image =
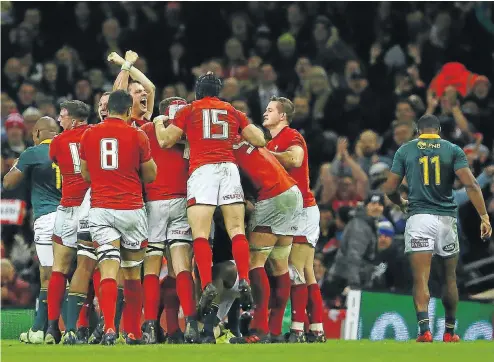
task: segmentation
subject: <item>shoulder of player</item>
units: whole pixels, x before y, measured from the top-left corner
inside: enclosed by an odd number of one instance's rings
[[[284,131],[284,135],[282,135],[283,137],[292,142],[297,141],[297,143],[300,142],[304,144],[306,143],[304,138],[300,132],[295,129],[290,127],[286,127]]]
[[[140,130],[146,133],[151,133],[149,132],[154,131],[154,123],[150,122],[148,122],[144,124],[140,127]]]

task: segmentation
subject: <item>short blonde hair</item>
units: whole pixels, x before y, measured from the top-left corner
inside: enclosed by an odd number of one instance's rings
[[[271,97],[270,101],[277,102],[278,104],[278,111],[282,113],[285,113],[287,121],[290,124],[292,120],[295,113],[295,108],[293,102],[287,98],[284,97],[280,97],[274,96],[272,97]]]

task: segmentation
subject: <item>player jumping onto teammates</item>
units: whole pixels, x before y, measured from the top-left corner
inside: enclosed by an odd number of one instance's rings
[[[268,343],[285,341],[282,332],[282,325],[284,313],[290,294],[289,259],[293,238],[297,234],[299,220],[303,207],[303,200],[302,195],[294,180],[272,154],[264,148],[256,148],[243,141],[234,145],[236,159],[240,168],[247,176],[253,184],[257,195],[254,211],[250,216],[248,229],[251,255],[249,275],[254,289],[255,305],[254,317],[251,324],[252,334],[231,340],[230,343]],[[268,314],[270,298],[270,285],[265,267],[268,257],[271,263],[272,276],[276,281],[275,285],[271,286],[273,290],[272,303],[273,308],[268,323]]]
[[[128,91],[133,100],[131,120],[138,128],[151,120],[155,98],[155,86],[140,70],[132,65],[138,60],[138,54],[130,50],[125,53],[125,59],[115,52],[110,53],[107,60],[122,67],[121,71],[118,75],[114,83],[113,90],[119,89]],[[131,79],[129,82],[129,75]]]
[[[127,124],[131,114],[132,99],[126,91],[119,90],[111,93],[108,102],[108,116],[103,122],[88,129],[82,137],[80,149],[82,177],[91,184],[91,208],[89,212],[89,223],[92,240],[98,245],[96,249],[101,276],[100,291],[100,304],[105,323],[102,344],[113,345],[116,339],[115,315],[117,296],[117,275],[121,264],[125,278],[124,289],[126,305],[124,312],[124,328],[127,333],[127,344],[139,344],[141,334],[140,323],[142,304],[141,267],[148,236],[146,212],[143,205],[141,180],[145,183],[153,182],[156,177],[156,165],[152,158],[148,139],[144,132]]]
[[[199,340],[199,333],[196,318],[196,305],[194,295],[194,285],[192,275],[192,234],[187,218],[186,204],[189,150],[185,142],[178,143],[170,149],[162,149],[157,141],[154,123],[143,124],[142,129],[149,137],[152,155],[158,166],[158,173],[155,181],[145,185],[145,196],[148,219],[149,236],[144,263],[144,325],[143,340],[149,344],[156,343],[157,320],[160,296],[159,277],[164,250],[168,248],[168,255],[172,258],[167,262],[176,275],[175,281],[176,290],[182,306],[187,325],[185,333],[185,341],[193,343]],[[159,103],[160,113],[172,120],[179,109],[187,104],[186,100],[178,97],[170,97]],[[169,331],[170,336],[177,331]]]
[[[314,196],[309,187],[309,178],[308,155],[306,142],[299,132],[289,127],[295,110],[292,101],[282,97],[273,97],[268,105],[264,114],[263,126],[267,128],[273,137],[267,147],[284,167],[296,182],[303,196],[303,208],[299,223],[299,228],[294,238],[289,261],[290,266],[291,290],[292,323],[289,342],[296,343],[305,341],[304,327],[306,308],[309,316],[310,329],[308,337],[310,342],[324,342],[325,338],[322,321],[323,309],[321,293],[314,274],[313,266],[314,262],[315,246],[319,237],[319,228],[320,214]],[[285,281],[285,276],[274,277],[276,286]],[[285,309],[279,311],[277,305],[274,312],[283,314]]]
[[[209,311],[211,304],[217,295],[216,289],[212,283],[212,252],[208,241],[213,215],[217,205],[221,208],[228,233],[232,241],[232,251],[237,265],[239,276],[240,301],[243,309],[250,309],[252,305],[252,296],[248,278],[249,266],[249,247],[245,234],[244,217],[245,213],[243,192],[238,169],[233,151],[233,143],[240,130],[243,137],[253,145],[263,147],[265,143],[263,132],[248,121],[247,117],[229,104],[218,99],[222,84],[220,79],[210,72],[198,78],[195,90],[197,100],[179,110],[172,124],[165,128],[162,120],[156,120],[156,133],[161,146],[171,148],[185,134],[190,145],[190,157],[189,178],[187,184],[187,215],[192,231],[194,256],[200,275],[203,292],[199,301],[200,313],[205,314]]]
[[[71,281],[68,297],[68,310],[64,340],[64,344],[73,344],[77,342],[76,333],[76,324],[82,304],[86,298],[90,280],[96,263],[96,258],[90,241],[78,240],[79,221],[83,219],[87,221],[89,206],[82,204],[90,184],[83,180],[80,167],[79,146],[82,135],[90,126],[86,123],[90,113],[90,107],[81,101],[75,100],[63,102],[60,106],[59,122],[64,132],[54,138],[50,145],[50,158],[59,167],[62,178],[62,199],[58,207],[53,236],[53,246],[54,262],[48,289],[48,327],[45,338],[45,344],[59,344],[61,337],[58,322],[66,287],[67,275],[70,271],[74,257],[77,253],[77,268]],[[85,202],[90,202],[88,197]]]
[[[455,317],[458,300],[458,291],[456,281],[456,272],[459,250],[459,243],[457,231],[457,207],[452,194],[456,174],[467,191],[469,197],[481,218],[481,238],[486,239],[491,236],[492,230],[481,190],[470,169],[464,152],[458,146],[440,138],[440,123],[437,117],[430,115],[424,115],[418,121],[419,138],[401,146],[394,157],[392,168],[384,188],[390,200],[404,209],[408,208],[409,217],[406,224],[405,235],[405,251],[409,256],[414,281],[413,294],[419,329],[418,342],[432,342],[433,338],[429,328],[428,307],[430,297],[428,285],[432,256],[436,255],[440,257],[444,278],[443,295],[442,300],[445,311],[445,331],[443,337],[443,342],[457,342],[461,339],[455,333]],[[402,200],[397,190],[405,176],[409,186],[409,200]]]
[[[40,265],[40,276],[41,286],[38,299],[39,304],[34,323],[28,332],[20,335],[20,342],[39,344],[44,342],[44,330],[48,319],[47,304],[47,290],[53,264],[53,254],[52,239],[57,209],[61,198],[61,177],[59,167],[52,162],[49,156],[49,148],[52,140],[58,132],[56,121],[49,117],[43,117],[38,120],[33,129],[33,139],[36,146],[28,148],[20,155],[19,159],[5,176],[3,182],[3,187],[8,190],[17,187],[25,176],[30,177],[31,201],[33,209],[34,225],[34,238],[36,250]]]

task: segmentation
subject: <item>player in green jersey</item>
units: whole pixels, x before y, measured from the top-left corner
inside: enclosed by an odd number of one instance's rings
[[[481,217],[481,237],[485,240],[491,236],[492,230],[481,190],[468,165],[465,154],[458,146],[440,138],[440,124],[437,117],[430,115],[423,115],[418,122],[419,137],[401,146],[395,155],[391,171],[384,189],[391,201],[408,210],[408,218],[405,231],[405,251],[409,256],[414,280],[413,295],[419,328],[418,342],[432,342],[433,339],[429,328],[428,307],[430,297],[428,285],[432,255],[440,257],[443,270],[444,281],[442,301],[446,312],[444,342],[459,342],[459,337],[454,333],[456,308],[458,301],[458,291],[456,283],[456,268],[458,260],[459,246],[456,219],[457,207],[453,197],[453,186],[456,175],[466,188],[469,197]],[[401,199],[397,190],[405,176],[409,189],[408,201]]]
[[[33,139],[36,146],[30,147],[21,154],[18,160],[4,178],[3,185],[5,189],[15,188],[25,177],[28,181],[31,192],[31,200],[34,217],[34,234],[37,254],[40,264],[40,273],[41,287],[39,295],[39,306],[33,326],[27,333],[22,333],[19,339],[23,342],[39,344],[43,342],[45,325],[47,321],[47,289],[53,263],[52,237],[55,220],[56,211],[61,199],[61,176],[58,166],[52,162],[49,156],[49,148],[51,141],[58,132],[58,127],[54,119],[47,117],[42,117],[37,122],[33,130]]]

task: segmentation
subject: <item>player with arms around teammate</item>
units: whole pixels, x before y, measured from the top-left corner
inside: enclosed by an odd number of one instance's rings
[[[118,75],[114,83],[113,90],[119,89],[128,91],[133,100],[131,120],[138,128],[151,120],[155,98],[155,86],[140,70],[132,65],[138,60],[138,54],[130,50],[125,53],[125,59],[115,52],[110,53],[108,57],[108,61],[121,66],[121,71]],[[131,78],[129,82],[129,77]]]
[[[168,149],[161,148],[156,137],[154,123],[147,123],[140,128],[149,136],[152,155],[158,166],[158,173],[155,181],[145,185],[145,196],[148,219],[149,236],[144,263],[144,317],[145,321],[143,339],[148,344],[156,343],[156,336],[159,302],[159,275],[165,247],[167,247],[171,258],[168,262],[176,274],[176,290],[181,303],[186,321],[186,328],[185,339],[189,342],[196,342],[199,337],[196,315],[196,307],[194,295],[194,285],[192,275],[192,236],[187,217],[186,207],[187,203],[186,198],[187,192],[186,187],[188,175],[188,148],[184,142],[179,143]],[[170,97],[159,103],[160,113],[172,120],[179,109],[187,104],[186,100],[178,97]],[[168,333],[173,334],[175,330]]]
[[[314,196],[309,187],[309,174],[307,146],[304,139],[300,133],[289,126],[295,111],[293,103],[288,99],[281,97],[273,97],[268,105],[264,114],[263,126],[267,128],[273,139],[268,143],[267,147],[288,172],[291,177],[296,181],[303,197],[303,208],[299,221],[299,228],[293,240],[293,244],[290,255],[290,275],[292,284],[291,291],[292,323],[289,341],[295,343],[305,341],[304,326],[306,306],[310,324],[309,342],[324,342],[325,338],[322,323],[322,316],[323,310],[321,293],[314,274],[313,266],[314,262],[315,246],[319,237],[319,226],[320,214]]]
[[[89,224],[92,240],[97,246],[96,251],[101,275],[100,292],[101,299],[100,305],[105,321],[103,344],[112,345],[116,341],[115,314],[117,295],[117,274],[121,264],[125,279],[124,289],[126,304],[124,312],[124,328],[127,333],[127,343],[131,344],[138,343],[141,334],[140,321],[142,305],[141,266],[148,237],[146,212],[143,204],[141,179],[144,183],[154,182],[156,175],[156,165],[152,158],[148,139],[144,132],[127,124],[131,114],[132,99],[127,92],[120,90],[111,93],[108,102],[108,116],[103,122],[88,129],[83,135],[80,148],[82,178],[91,183],[91,208],[89,212]]]
[[[52,140],[50,147],[50,158],[59,167],[62,178],[62,199],[58,207],[53,235],[53,247],[54,261],[48,289],[48,328],[45,338],[45,344],[55,344],[60,342],[61,334],[58,326],[58,322],[66,286],[67,277],[79,244],[91,247],[90,241],[78,241],[77,233],[80,219],[87,219],[88,209],[82,203],[89,188],[89,184],[82,178],[80,165],[79,148],[80,140],[83,134],[88,128],[87,120],[90,113],[89,105],[77,100],[62,102],[60,108],[59,122],[64,131]],[[76,344],[76,322],[79,315],[80,308],[77,304],[85,300],[90,279],[96,263],[96,256],[92,253],[84,255],[80,254],[77,261],[77,269],[72,279],[68,298],[69,306],[66,324],[66,332],[64,343],[71,344]],[[88,197],[85,202],[89,202]]]
[[[458,301],[458,291],[456,281],[456,269],[459,251],[459,243],[457,231],[457,206],[453,197],[453,186],[456,175],[465,187],[469,197],[481,218],[481,237],[485,239],[491,236],[492,230],[481,190],[470,169],[464,152],[458,146],[440,138],[440,122],[434,115],[423,115],[418,122],[419,138],[401,146],[395,155],[391,171],[384,188],[390,200],[404,208],[408,207],[408,218],[405,231],[405,251],[409,256],[414,282],[413,295],[419,328],[418,342],[432,342],[433,338],[429,328],[428,307],[430,297],[428,286],[432,255],[439,256],[443,268],[444,280],[442,301],[445,311],[445,332],[443,338],[443,342],[459,342],[459,336],[454,333],[456,308]],[[408,201],[400,198],[397,189],[405,176],[410,190]]]
[[[198,78],[195,89],[196,100],[179,111],[172,124],[165,128],[162,120],[156,120],[156,133],[160,146],[170,148],[185,134],[190,146],[189,178],[187,184],[187,217],[192,230],[193,248],[203,290],[199,303],[200,313],[206,313],[217,295],[216,289],[212,283],[212,251],[208,241],[214,212],[217,206],[221,207],[227,231],[232,241],[232,250],[239,274],[240,301],[243,309],[251,309],[252,297],[248,279],[249,265],[249,247],[245,234],[244,217],[245,213],[243,192],[238,169],[233,151],[233,143],[240,130],[243,137],[254,146],[263,147],[265,143],[263,132],[248,121],[247,117],[229,104],[218,99],[222,85],[221,80],[210,72]]]
[[[282,325],[284,313],[290,294],[290,280],[288,264],[293,238],[297,234],[299,219],[302,212],[303,204],[302,195],[295,182],[283,167],[269,151],[264,148],[255,148],[243,140],[234,146],[237,163],[253,184],[257,195],[253,213],[251,214],[248,228],[251,255],[249,275],[254,289],[255,305],[254,317],[251,327],[254,331],[251,335],[231,340],[230,343],[266,343],[284,341],[282,333]],[[271,286],[274,294],[271,299],[272,311],[268,322],[268,311],[270,299],[270,285],[264,264],[270,259],[274,285]]]
[[[8,190],[17,187],[25,176],[30,180],[31,198],[34,216],[34,238],[36,250],[40,265],[40,276],[41,286],[39,296],[39,306],[32,328],[26,333],[22,333],[20,337],[21,342],[40,344],[44,342],[44,329],[48,319],[47,310],[47,290],[53,264],[53,254],[52,239],[57,209],[61,198],[61,175],[58,166],[52,162],[49,156],[49,148],[52,140],[58,132],[56,121],[49,117],[43,117],[38,120],[33,129],[33,139],[36,146],[27,149],[20,155],[19,159],[5,176],[3,182],[4,188]]]

